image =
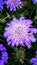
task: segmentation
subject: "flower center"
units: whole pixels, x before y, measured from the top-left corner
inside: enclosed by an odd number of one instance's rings
[[[13,38],[13,40],[14,38],[16,42],[18,40],[19,41],[23,41],[25,37],[27,34],[26,26],[23,24],[23,25],[19,23],[14,25],[12,30],[13,32],[11,34]]]
[[[17,27],[15,31],[15,32],[17,35],[21,35],[21,33],[23,29],[22,27]]]
[[[23,27],[19,26],[17,28],[16,26],[15,32],[15,36],[16,38],[21,40],[22,39],[23,41],[24,33]]]

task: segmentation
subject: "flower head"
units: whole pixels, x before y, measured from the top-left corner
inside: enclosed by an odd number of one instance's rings
[[[23,50],[19,50],[18,52],[17,50],[16,56],[18,60],[22,63],[24,63],[25,58],[25,54]]]
[[[8,9],[9,7],[11,12],[12,10],[15,11],[16,11],[16,8],[21,8],[22,7],[21,4],[22,4],[21,0],[15,0],[17,1],[13,0],[5,0],[5,2],[7,6]]]
[[[34,4],[37,4],[37,0],[32,0]]]
[[[8,55],[6,51],[6,49],[1,43],[0,46],[0,65],[4,65],[5,62],[7,65],[8,61]]]
[[[33,64],[31,65],[37,65],[37,54],[36,57],[33,58],[29,61]]]
[[[4,2],[3,0],[0,0],[0,11],[2,11]]]
[[[26,45],[29,49],[31,46],[31,42],[35,42],[36,40],[33,34],[33,33],[37,33],[37,29],[33,28],[32,24],[31,26],[32,22],[32,21],[28,19],[24,19],[24,17],[19,18],[21,19],[12,18],[14,19],[8,24],[7,23],[7,27],[5,29],[4,37],[7,38],[7,41],[9,45],[16,46],[14,45],[19,46],[17,45],[25,46]]]

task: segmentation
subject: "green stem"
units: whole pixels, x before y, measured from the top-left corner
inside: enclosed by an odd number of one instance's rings
[[[8,16],[4,18],[3,19],[7,19],[8,17]],[[0,19],[0,23],[2,20],[2,19]]]
[[[36,17],[37,15],[37,3],[36,5]]]
[[[32,10],[31,14],[29,18],[31,18],[33,12],[36,6],[34,6]]]

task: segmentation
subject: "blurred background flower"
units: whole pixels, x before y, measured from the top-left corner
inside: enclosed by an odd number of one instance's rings
[[[32,0],[34,4],[37,4],[37,0]]]
[[[31,65],[37,65],[37,53],[36,56],[29,61],[33,64]],[[36,52],[37,52],[37,51],[36,50]]]
[[[5,47],[4,48],[3,44],[0,44],[0,65],[5,65],[5,62],[7,65],[8,61],[8,54]]]
[[[4,10],[3,9],[4,0],[3,2],[3,0],[0,0],[0,11]]]
[[[21,0],[15,0],[17,1],[13,0],[5,0],[5,2],[7,6],[8,9],[9,7],[10,11],[14,10],[12,11],[16,11],[16,8],[22,8],[22,4]]]

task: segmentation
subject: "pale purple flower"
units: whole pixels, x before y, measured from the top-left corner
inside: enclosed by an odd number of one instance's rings
[[[10,11],[14,10],[12,11],[16,11],[16,8],[22,8],[22,4],[21,0],[5,0],[5,2],[7,6],[8,9],[9,7]]]
[[[30,63],[31,61],[32,65],[37,65],[37,55],[33,58],[31,58]]]
[[[0,53],[1,51],[0,56],[0,65],[5,65],[5,62],[7,65],[8,61],[8,54],[5,47],[1,44],[0,45]]]
[[[32,0],[34,4],[37,4],[37,0]]]
[[[13,20],[8,24],[7,25],[6,29],[5,27],[4,37],[7,39],[8,45],[16,46],[14,45],[19,46],[17,45],[25,46],[26,45],[29,49],[31,46],[31,42],[35,42],[36,40],[36,39],[33,34],[33,33],[37,33],[37,29],[33,28],[33,26],[31,24],[33,23],[32,20],[26,19],[24,19],[24,17],[19,18],[21,19],[13,18]]]

